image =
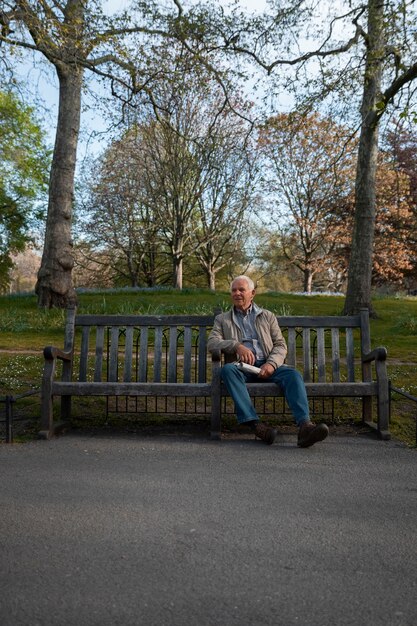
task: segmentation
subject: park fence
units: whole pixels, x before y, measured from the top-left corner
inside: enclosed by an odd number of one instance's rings
[[[6,443],[13,443],[14,435],[14,427],[17,422],[27,421],[28,419],[27,415],[21,414],[23,415],[16,414],[16,403],[26,398],[33,396],[40,396],[40,390],[31,390],[24,393],[16,395],[11,395],[0,396],[0,424],[3,425],[2,432],[3,430],[3,438]]]

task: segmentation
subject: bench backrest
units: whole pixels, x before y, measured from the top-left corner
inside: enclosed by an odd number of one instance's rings
[[[208,334],[213,324],[214,315],[75,315],[72,331],[70,322],[68,328],[69,333],[68,344],[79,341],[79,360],[78,381],[92,380],[96,382],[106,381],[141,382],[206,382],[208,373],[207,340]]]
[[[282,331],[286,339],[288,350],[286,363],[299,369],[303,374],[305,382],[337,382],[344,381],[353,382],[359,379],[366,381],[371,381],[371,365],[361,363],[361,356],[370,351],[370,337],[369,314],[367,309],[363,309],[359,315],[349,316],[279,316],[278,320]]]
[[[79,381],[168,382],[206,382],[211,376],[210,356],[207,352],[207,338],[214,322],[214,315],[76,315],[74,310],[68,310],[64,349],[74,350],[77,369],[74,373]],[[305,382],[331,382],[363,380],[371,380],[370,364],[361,365],[361,355],[370,351],[369,312],[365,309],[355,316],[278,316],[279,323],[287,342],[288,352],[286,363],[302,371]],[[69,371],[64,372],[64,378],[68,379],[71,375]]]

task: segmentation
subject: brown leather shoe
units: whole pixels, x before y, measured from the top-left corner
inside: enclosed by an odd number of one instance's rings
[[[297,446],[304,448],[309,447],[318,442],[324,440],[328,436],[329,430],[326,424],[323,423],[316,425],[309,421],[303,424],[300,428],[298,433],[298,437]]]
[[[260,422],[255,426],[255,436],[259,438],[269,445],[273,444],[277,436],[277,432],[274,428],[270,427]]]

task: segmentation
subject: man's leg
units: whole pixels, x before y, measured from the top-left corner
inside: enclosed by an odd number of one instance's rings
[[[303,423],[310,421],[309,412],[309,404],[303,379],[300,373],[295,369],[284,365],[277,368],[268,380],[272,381],[279,385],[283,391],[289,407],[294,417],[297,426],[301,427]]]
[[[268,444],[272,444],[275,440],[277,434],[276,430],[266,425],[261,423],[254,407],[246,386],[246,377],[242,371],[232,364],[225,364],[221,370],[221,377],[228,391],[234,402],[237,420],[241,424],[247,423],[254,431],[257,436]]]
[[[225,364],[221,370],[221,377],[227,389],[235,404],[236,416],[239,423],[240,424],[253,421],[259,421],[259,417],[256,412],[246,386],[246,379],[242,371],[232,364]]]
[[[293,368],[284,365],[276,369],[270,378],[283,389],[285,397],[299,429],[298,436],[298,447],[309,447],[315,443],[321,441],[327,437],[329,431],[327,425],[323,424],[314,425],[310,420],[308,400],[303,379],[300,373]]]

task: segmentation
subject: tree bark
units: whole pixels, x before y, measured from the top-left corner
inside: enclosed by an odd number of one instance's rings
[[[182,290],[183,282],[183,260],[182,256],[174,256],[173,261],[173,284],[175,289]]]
[[[73,246],[71,231],[73,208],[73,198],[77,148],[80,125],[81,97],[83,73],[81,68],[74,66],[59,66],[57,70],[59,82],[59,108],[57,130],[50,176],[50,191],[43,254],[35,290],[38,296],[38,306],[45,308],[63,308],[76,303],[77,297],[72,281],[72,269],[74,265]]]
[[[368,0],[368,35],[364,85],[361,110],[362,122],[358,152],[355,191],[355,211],[351,254],[349,263],[347,293],[343,313],[347,315],[357,314],[362,307],[368,307],[371,315],[375,314],[372,306],[371,299],[372,270],[376,207],[375,194],[375,180],[377,163],[379,128],[378,104],[381,100],[381,82],[385,47],[384,34],[384,6],[382,0]]]
[[[303,285],[304,293],[311,294],[312,290],[313,278],[313,273],[311,267],[306,267],[304,270],[304,278]]]
[[[216,275],[215,271],[211,268],[208,268],[208,275],[209,289],[214,292],[215,290],[216,279]]]

